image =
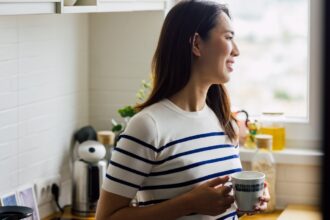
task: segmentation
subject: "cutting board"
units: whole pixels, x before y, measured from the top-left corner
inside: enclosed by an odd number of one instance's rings
[[[296,220],[294,219],[301,220],[322,220],[322,216],[319,207],[314,206],[302,205],[288,205],[288,206],[281,214],[278,219],[279,220]]]

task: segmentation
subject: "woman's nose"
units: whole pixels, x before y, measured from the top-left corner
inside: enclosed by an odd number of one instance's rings
[[[239,56],[240,54],[240,52],[236,43],[237,42],[233,42],[233,45],[232,54],[230,55],[235,56]]]

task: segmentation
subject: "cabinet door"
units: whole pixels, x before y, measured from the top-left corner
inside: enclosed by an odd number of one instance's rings
[[[56,13],[56,2],[60,2],[60,0],[0,0],[0,15],[14,15],[35,14]]]
[[[151,1],[145,0],[99,0],[99,11],[116,11],[120,12],[121,11],[139,11],[158,10],[164,10],[165,8],[165,0],[155,0]]]

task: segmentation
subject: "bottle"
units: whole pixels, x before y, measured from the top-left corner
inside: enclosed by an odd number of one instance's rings
[[[263,113],[260,119],[261,125],[259,132],[261,134],[267,134],[272,135],[273,139],[272,150],[283,150],[285,147],[285,142],[286,134],[284,124],[283,125],[284,119],[284,114],[280,112],[266,112],[264,113]]]
[[[276,176],[276,166],[274,158],[271,151],[272,141],[272,137],[271,135],[267,135],[257,134],[255,137],[257,149],[252,159],[252,170],[262,172],[266,175],[265,181],[267,182],[270,195],[270,200],[268,204],[266,212],[271,212],[275,210],[276,206],[276,196],[275,192]]]

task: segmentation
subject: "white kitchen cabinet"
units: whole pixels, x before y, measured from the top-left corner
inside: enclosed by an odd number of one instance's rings
[[[163,10],[165,13],[173,4],[174,0],[79,0],[72,6],[65,6],[64,3],[65,0],[0,0],[0,15],[13,15],[28,14],[71,13],[88,13],[111,12],[140,11]]]
[[[75,5],[71,6],[64,6],[64,0],[57,4],[57,13],[88,13],[111,12],[115,12],[136,11],[140,11],[161,10],[165,10],[168,4],[168,0],[78,0]]]
[[[58,3],[62,0],[0,0],[0,15],[11,15],[32,14],[43,14],[56,13],[56,3]]]

